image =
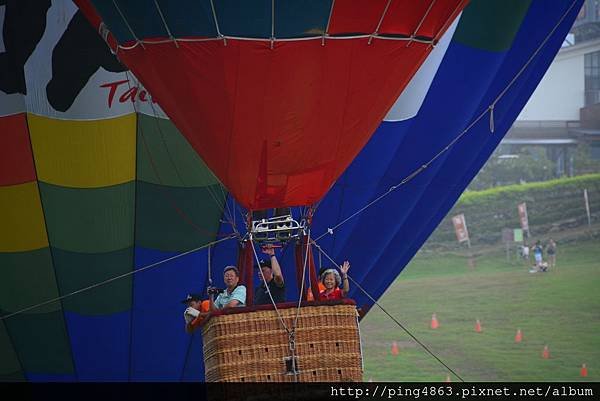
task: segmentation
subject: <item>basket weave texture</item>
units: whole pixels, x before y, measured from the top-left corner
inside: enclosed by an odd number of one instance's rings
[[[275,310],[264,310],[225,315],[213,316],[202,328],[204,346],[205,378],[206,382],[292,382],[296,381],[317,382],[362,381],[362,360],[356,306],[352,305],[322,305],[297,308],[279,309],[280,318]],[[291,373],[290,362],[286,365],[285,359],[291,356],[289,337],[281,322],[282,319],[290,330],[297,315],[298,317],[295,333],[295,350],[297,374]]]

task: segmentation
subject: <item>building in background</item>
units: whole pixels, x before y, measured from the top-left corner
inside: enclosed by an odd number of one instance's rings
[[[582,158],[600,162],[600,0],[586,0],[571,31],[546,74],[502,142],[497,152],[497,157],[516,157],[527,149],[543,150],[547,158],[552,161],[554,170],[553,177],[570,176],[574,175],[574,165]]]

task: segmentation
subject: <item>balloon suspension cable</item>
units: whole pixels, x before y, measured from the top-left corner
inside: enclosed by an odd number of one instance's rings
[[[395,323],[426,351],[428,353],[433,357],[450,372],[458,378],[461,382],[465,382],[463,378],[445,363],[433,352],[414,335],[401,323],[384,308],[356,281],[348,274],[347,275],[348,277],[353,284],[359,289],[376,305]],[[320,252],[336,266],[340,266],[337,262],[330,257],[313,239],[312,243]]]
[[[136,47],[138,44],[143,48],[141,49],[145,49],[144,43],[138,37],[133,30],[131,26],[122,12],[117,3],[115,0],[111,0],[115,8],[125,24],[127,28],[130,32],[134,38],[136,42]]]
[[[122,279],[160,266],[166,263],[206,248],[228,240],[237,238],[237,236],[232,233],[231,235],[179,254],[148,265],[144,266],[132,271],[107,279],[97,283],[46,301],[41,302],[0,317],[0,320],[3,321],[12,317],[29,311],[74,296]]]
[[[305,236],[306,234],[306,246],[305,250],[301,284],[299,294],[297,307],[296,314],[294,319],[289,341],[290,348],[292,355],[292,369],[294,376],[295,383],[298,381],[298,376],[299,372],[297,370],[295,354],[295,336],[300,310],[302,297],[304,293],[304,288],[307,266],[310,243],[310,230],[307,226]]]
[[[179,49],[179,45],[176,38],[173,36],[171,30],[170,30],[166,20],[160,7],[157,1],[158,0],[154,0],[154,3],[157,10],[159,14],[165,29],[166,30],[169,37],[174,43],[177,49],[178,47]]]
[[[410,36],[411,41],[407,42],[406,47],[409,47],[413,42],[416,37],[419,30],[436,2],[436,0],[432,0],[428,8],[413,32]]]
[[[369,46],[372,42],[373,37],[374,37],[378,36],[379,32],[379,30],[387,12],[389,7],[392,0],[388,0],[377,25],[374,32],[370,35],[368,42]]]
[[[272,0],[271,3],[271,31],[270,44],[270,48],[272,51],[274,47],[275,35],[275,0]]]
[[[214,5],[214,1],[210,0],[211,7],[213,18],[214,24],[215,22],[215,27],[217,34],[219,40],[223,39],[224,45],[225,46],[227,46],[227,38],[221,33],[216,12]]]
[[[266,282],[262,269],[260,269],[260,262],[254,243],[252,233],[248,233],[248,238],[249,244],[252,248],[256,262],[259,267],[259,273],[273,307],[283,328],[288,335],[289,347],[292,359],[292,373],[297,376],[298,372],[296,368],[295,353],[295,335],[301,307],[302,297],[304,290],[304,286],[308,261],[308,254],[311,241],[310,238],[310,232],[308,229],[307,236],[307,242],[304,254],[303,272],[301,284],[295,316],[291,328],[287,326],[274,300],[269,287]],[[296,376],[294,380],[298,380]]]
[[[330,227],[323,233],[314,240],[318,241],[328,234],[333,235],[335,230],[350,220],[363,212],[386,197],[390,194],[409,182],[421,173],[440,157],[454,147],[454,145],[458,142],[485,116],[490,112],[490,132],[494,133],[495,129],[494,118],[494,110],[497,103],[504,97],[506,93],[520,77],[552,36],[577,2],[577,0],[573,0],[572,3],[552,29],[512,79],[493,101],[456,137],[428,161],[416,169],[398,183],[389,187],[387,191],[378,196],[361,208],[332,227]]]
[[[209,243],[209,245],[207,248],[207,268],[208,282],[209,286],[213,286],[212,274],[211,265],[211,246]]]
[[[321,45],[324,46],[325,46],[325,38],[328,37],[329,37],[329,31],[331,19],[335,5],[335,0],[332,0],[331,7],[330,5],[330,10],[326,27],[325,31],[323,33],[321,41]]]
[[[268,285],[267,284],[264,275],[260,266],[260,261],[253,242],[252,234],[249,235],[249,246],[252,246],[253,251],[257,264],[259,267],[259,273],[273,307],[282,326],[288,336],[288,348],[289,346],[292,368],[292,373],[294,376],[294,381],[297,382],[299,372],[296,365],[295,338],[297,323],[300,311],[300,308],[303,290],[303,284],[300,293],[295,317],[291,330],[286,324],[273,298]],[[306,267],[307,256],[305,256],[305,261],[303,273],[303,282],[304,280],[304,274]],[[307,254],[308,252],[308,247],[309,243],[307,240]]]
[[[223,201],[220,202],[219,195],[212,190],[210,185],[206,186],[206,190],[217,206],[223,213],[235,233],[240,236],[234,223],[232,223],[231,212],[226,196],[221,185],[219,184]],[[220,234],[209,231],[196,225],[192,219],[177,203],[167,192],[163,192],[170,205],[181,218],[185,222],[197,231],[206,234],[219,236]],[[161,118],[157,111],[152,98],[149,102],[151,108],[156,122],[156,127],[159,133],[164,148],[170,162],[180,182],[185,184],[177,168],[165,139],[164,133],[159,122]],[[153,173],[160,184],[164,185],[162,178],[155,160],[148,144],[144,130],[140,124],[140,134],[142,143],[144,150],[148,157]],[[132,79],[128,70],[125,73],[129,90],[132,89],[131,83]],[[141,113],[136,107],[135,102],[133,102],[134,112]],[[211,170],[211,173],[218,183],[218,179]],[[139,88],[139,83],[136,79],[137,84],[134,88]]]
[[[248,240],[248,246],[251,246],[252,248],[256,263],[257,263],[259,274],[265,286],[267,293],[282,326],[288,335],[290,334],[290,330],[285,323],[284,319],[283,319],[277,306],[273,298],[269,288],[266,282],[264,275],[260,266],[260,260],[256,251],[252,234],[250,232]]]

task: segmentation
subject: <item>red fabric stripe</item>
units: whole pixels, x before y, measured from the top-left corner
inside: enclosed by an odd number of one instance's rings
[[[0,186],[19,184],[36,180],[36,175],[32,155],[28,129],[26,119],[26,113],[9,116],[0,118]]]
[[[430,50],[426,45],[418,44],[407,47],[405,42],[382,40],[375,41],[370,45],[363,39],[331,40],[324,46],[317,40],[276,43],[273,51],[266,42],[229,40],[226,47],[219,41],[180,43],[179,50],[171,44],[153,45],[120,52],[121,58],[133,70],[211,169],[242,205],[252,210],[310,204],[319,200],[365,144]]]
[[[151,92],[190,143],[239,202],[250,210],[313,204],[321,198],[366,143],[391,106],[424,60],[431,48],[418,42],[407,47],[405,41],[375,40],[369,45],[364,39],[328,40],[323,47],[320,40],[277,42],[272,50],[267,42],[234,40],[199,42],[179,42],[179,49],[171,43],[149,45],[119,52],[120,57]],[[333,11],[329,32],[374,32],[388,0],[337,0]],[[379,32],[411,35],[430,4],[430,0],[394,0],[387,12]],[[447,17],[457,14],[468,0],[437,0],[417,34],[438,38],[448,25]],[[98,15],[87,0],[75,0],[96,27],[99,23]]]

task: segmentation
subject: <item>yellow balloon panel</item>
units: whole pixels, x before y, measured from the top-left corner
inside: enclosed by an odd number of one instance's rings
[[[88,121],[60,120],[28,114],[28,121],[38,180],[61,186],[77,188],[92,188],[110,186],[132,181],[135,177],[136,125],[136,114],[131,114],[117,118]]]
[[[30,182],[24,184],[0,187],[0,252],[20,252],[33,250],[43,248],[48,246],[48,242],[45,222],[41,205],[37,182]]]

